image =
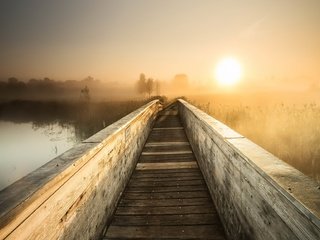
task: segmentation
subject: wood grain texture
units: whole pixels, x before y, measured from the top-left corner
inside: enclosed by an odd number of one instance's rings
[[[159,162],[157,163],[164,162],[180,162],[195,161],[195,158],[193,153],[183,153],[185,154],[179,153],[181,154],[158,155],[141,155],[139,163],[155,162]]]
[[[129,206],[133,207],[136,206],[140,207],[161,206],[192,206],[205,205],[212,204],[212,202],[210,198],[200,198],[174,199],[153,200],[148,199],[146,200],[133,200],[123,199],[120,201],[119,206]]]
[[[104,239],[129,239],[133,238],[138,239],[225,239],[223,228],[216,210],[214,206],[202,175],[196,161],[178,117],[178,112],[175,105],[171,105],[172,109],[164,110],[155,123],[156,128],[153,129],[143,150],[138,163],[132,176],[123,194],[110,226],[107,227]],[[168,115],[165,111],[169,111]]]
[[[0,192],[0,239],[93,239],[98,237],[114,211],[117,202],[133,170],[153,124],[155,118],[161,107],[158,101],[153,101],[126,116],[83,142]]]
[[[225,239],[223,235],[224,234],[221,228],[216,225],[204,225],[182,226],[164,226],[160,225],[154,226],[114,226],[112,224],[108,230],[108,235],[103,239],[127,239],[132,238],[155,239],[161,239],[165,238],[170,239],[215,239],[220,240]]]
[[[163,162],[159,163],[155,162],[151,163],[138,163],[136,169],[139,170],[150,170],[155,169],[153,170],[164,169],[183,169],[194,168],[198,168],[197,163],[194,161],[190,162]]]
[[[208,225],[219,224],[219,219],[215,213],[207,213],[203,214],[178,214],[162,215],[134,216],[114,216],[113,223],[114,226],[154,226],[152,225],[159,226],[173,226],[182,225],[186,226],[191,225]]]
[[[225,227],[229,239],[320,239],[320,192],[315,182],[290,166],[226,126],[183,100],[179,100],[179,112],[189,140],[205,179],[211,195],[217,207],[218,212]]]

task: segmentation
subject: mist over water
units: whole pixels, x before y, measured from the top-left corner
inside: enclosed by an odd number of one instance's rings
[[[32,122],[22,123],[17,123],[6,121],[0,121],[0,190],[41,166],[50,160],[69,149],[78,142],[82,141],[75,134],[75,127],[71,124],[67,124],[63,126],[57,123],[48,123],[48,125],[36,126]]]
[[[29,173],[56,157],[72,147],[76,144],[86,139],[119,119],[144,104],[145,101],[102,102],[53,102],[31,101],[21,101],[17,101],[0,103],[0,190],[4,188]]]

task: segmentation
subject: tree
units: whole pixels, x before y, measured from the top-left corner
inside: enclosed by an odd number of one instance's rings
[[[152,91],[153,93],[154,86],[154,82],[152,78],[148,78],[147,82],[146,83],[146,92],[148,93],[149,97],[150,98]]]
[[[140,94],[144,94],[146,91],[146,79],[144,74],[142,73],[141,72],[139,79],[137,83],[137,92]]]
[[[20,81],[16,78],[15,77],[11,77],[9,78],[8,79],[7,85],[8,89],[9,89],[14,92],[18,91],[22,92],[21,91],[25,89],[26,85],[24,82]]]
[[[81,88],[80,95],[80,99],[86,102],[89,102],[90,100],[90,93],[89,95],[90,91],[89,89],[86,85],[82,90]]]
[[[85,82],[88,82],[89,83],[94,81],[94,78],[92,76],[88,76],[82,80]]]
[[[8,77],[8,84],[11,85],[17,85],[19,81],[18,79],[14,77],[10,77],[9,79]]]

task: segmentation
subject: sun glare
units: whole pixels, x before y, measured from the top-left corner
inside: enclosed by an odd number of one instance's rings
[[[215,77],[220,84],[222,85],[229,86],[234,84],[239,81],[242,75],[242,68],[240,64],[236,59],[229,57],[230,58],[225,58],[220,61],[217,65],[215,71]]]

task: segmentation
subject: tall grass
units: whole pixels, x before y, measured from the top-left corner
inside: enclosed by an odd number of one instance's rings
[[[191,99],[191,102],[206,112],[251,140],[307,175],[311,176],[318,181],[320,181],[320,105],[316,103],[288,103],[256,104],[255,102],[243,104],[236,101],[227,103],[214,99],[208,100],[199,100]]]

